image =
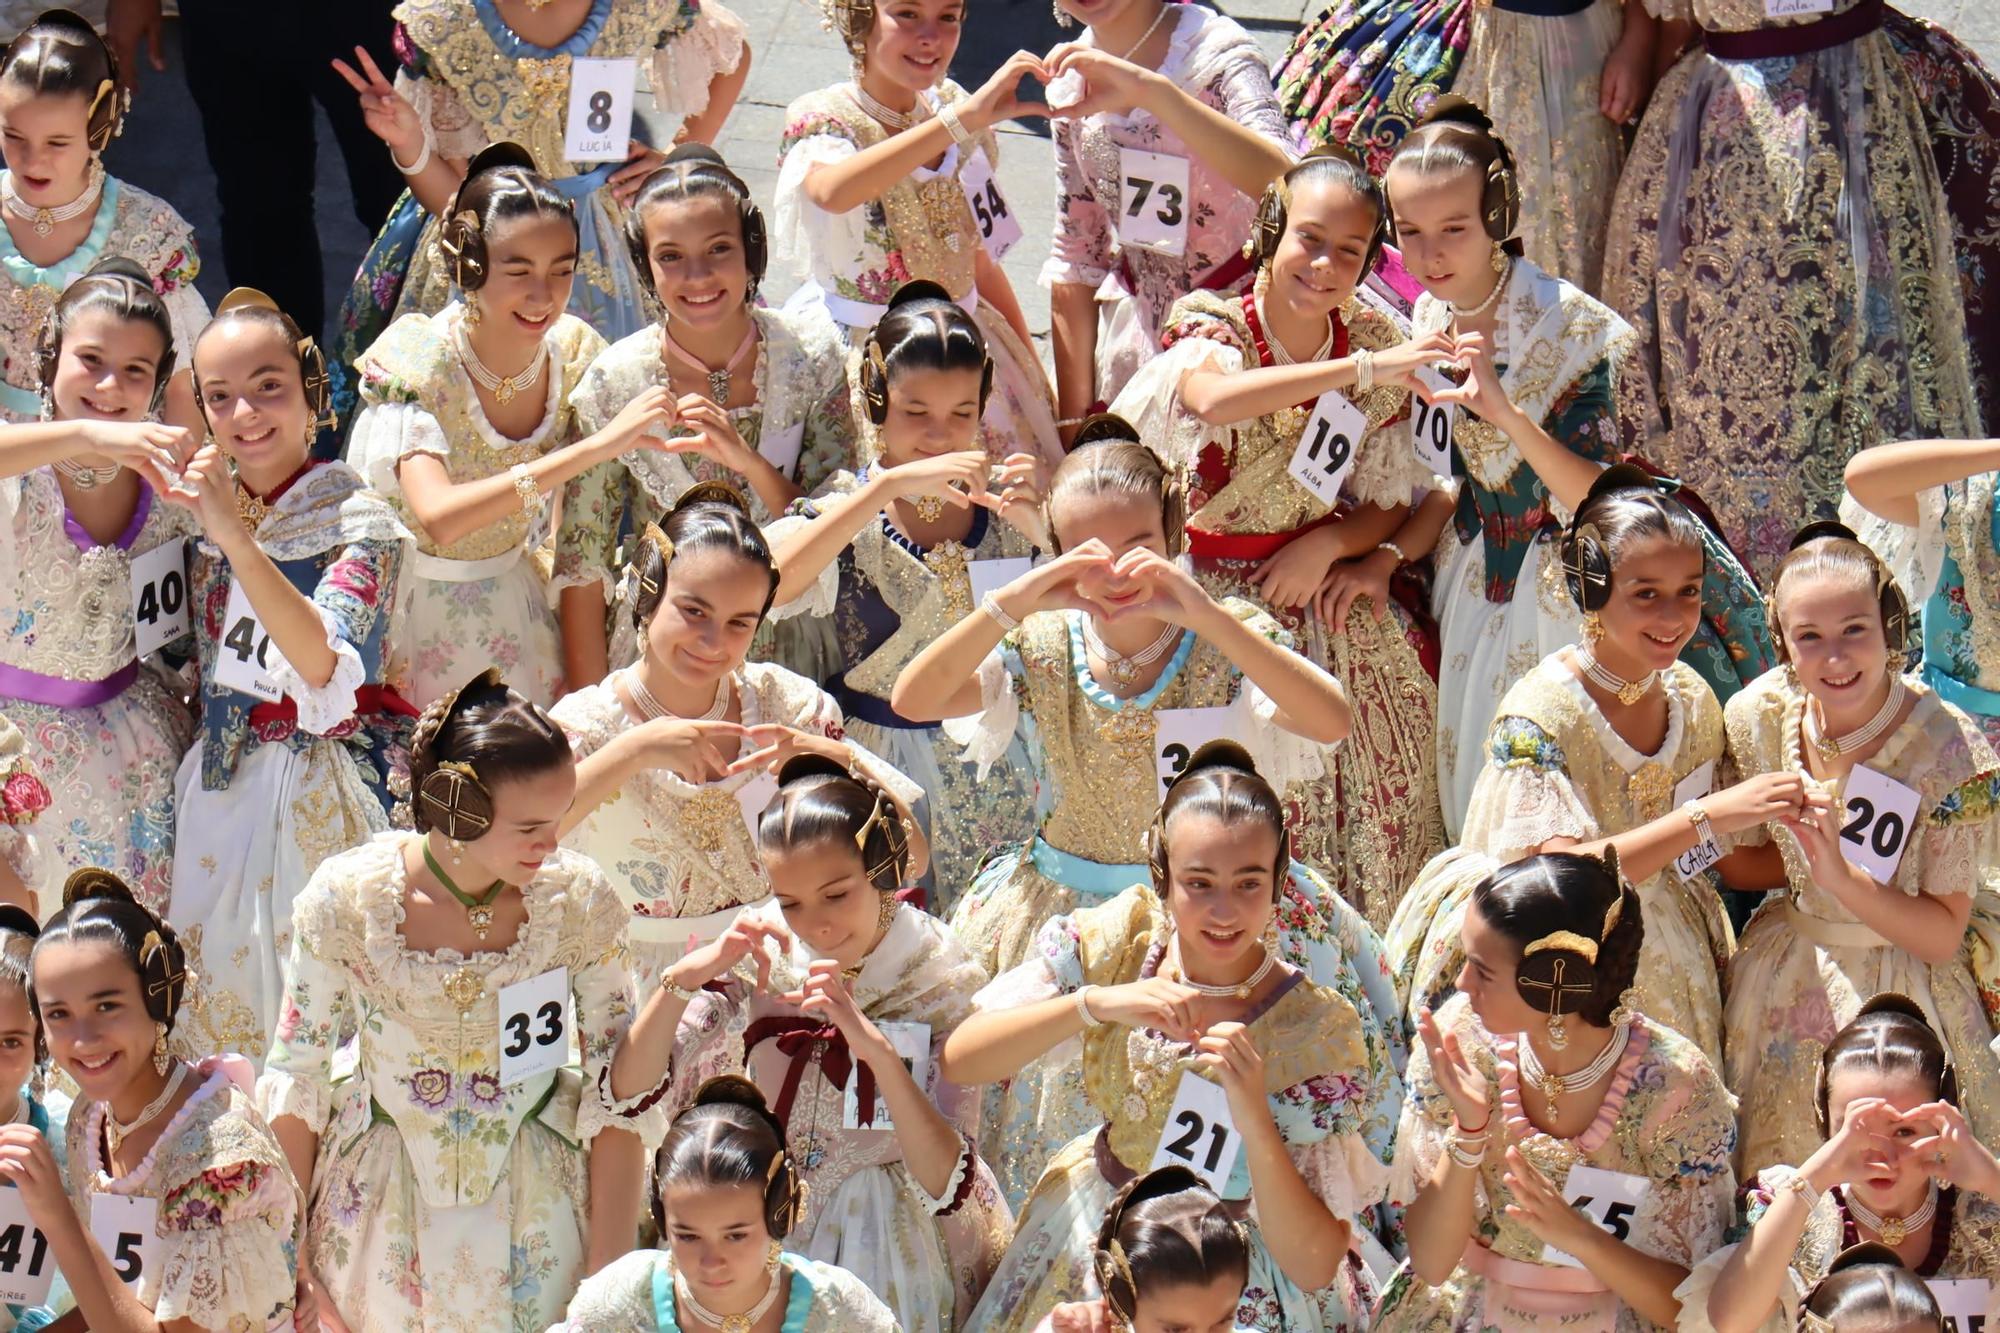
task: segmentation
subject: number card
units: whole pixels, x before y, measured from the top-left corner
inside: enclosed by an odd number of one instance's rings
[[[1621,1242],[1630,1239],[1631,1219],[1650,1188],[1650,1182],[1644,1177],[1578,1164],[1570,1169],[1563,1188],[1564,1198],[1594,1224]],[[1545,1244],[1543,1261],[1574,1267],[1582,1267],[1581,1261],[1563,1251]]]
[[[1367,430],[1367,417],[1342,391],[1335,389],[1320,395],[1287,468],[1292,478],[1330,507],[1338,502],[1342,483],[1353,465],[1358,444]]]
[[[269,702],[275,702],[282,698],[282,691],[271,675],[273,664],[283,661],[282,655],[271,642],[269,634],[255,613],[241,584],[233,583],[225,609],[223,634],[216,651],[216,680],[223,685]]]
[[[150,1197],[97,1193],[92,1196],[90,1226],[92,1236],[110,1259],[114,1271],[126,1286],[136,1286],[159,1259],[160,1242],[157,1232],[158,1200]]]
[[[171,541],[130,559],[130,580],[137,656],[145,657],[189,631],[190,624],[185,565],[185,548],[180,541]]]
[[[996,592],[1031,570],[1033,563],[1032,557],[1010,557],[970,561],[967,567],[973,604],[976,608],[988,592]]]
[[[758,825],[764,812],[778,793],[778,779],[767,771],[755,774],[739,788],[736,794],[750,833],[752,848],[756,845]]]
[[[1120,244],[1152,250],[1173,257],[1183,257],[1187,244],[1189,200],[1189,162],[1184,158],[1120,148],[1120,211],[1115,225]]]
[[[802,449],[804,422],[799,422],[788,428],[761,435],[757,447],[757,452],[776,469],[786,475],[790,476]]]
[[[10,1186],[0,1187],[0,1301],[17,1304],[36,1305],[44,1303],[49,1296],[56,1269],[46,1236],[34,1223],[18,1188]]]
[[[567,966],[558,968],[502,988],[498,996],[500,1065],[499,1080],[504,1087],[564,1065],[568,1052],[568,1012],[571,999]]]
[[[636,58],[606,59],[578,57],[571,61],[570,89],[564,147],[565,158],[576,163],[625,160],[629,151],[638,72]]]
[[[1905,851],[1920,802],[1919,792],[1863,765],[1853,769],[1846,783],[1844,822],[1840,832],[1841,850],[1850,862],[1886,885],[1893,878]]]
[[[928,1092],[930,1085],[931,1030],[929,1023],[885,1021],[876,1025],[893,1047],[918,1087]],[[871,1124],[863,1125],[860,1120],[858,1067],[850,1076],[843,1098],[843,1127],[849,1129],[894,1130],[894,1125],[887,1104],[880,1094],[878,1079]]]
[[[1156,727],[1155,746],[1160,798],[1164,799],[1168,784],[1183,771],[1194,753],[1203,745],[1225,736],[1231,708],[1217,707],[1159,710],[1155,715]]]
[[[1230,1178],[1243,1140],[1234,1127],[1223,1087],[1189,1070],[1183,1074],[1149,1171],[1173,1164],[1189,1168],[1220,1194]]]
[[[1927,1279],[1926,1283],[1938,1303],[1946,1333],[1984,1333],[1992,1294],[1990,1281],[1979,1279]]]
[[[1437,477],[1451,476],[1450,462],[1458,418],[1458,406],[1452,403],[1429,403],[1419,394],[1412,394],[1410,399],[1413,454],[1417,461]],[[1418,368],[1416,376],[1427,392],[1434,394],[1457,386],[1440,372],[1429,366]]]
[[[991,165],[982,148],[971,154],[960,174],[959,180],[980,231],[982,242],[993,259],[998,261],[1022,238],[1023,230],[996,186]]]

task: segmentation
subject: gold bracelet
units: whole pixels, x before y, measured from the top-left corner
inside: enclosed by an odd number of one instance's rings
[[[941,102],[936,113],[938,119],[947,129],[954,143],[963,149],[972,146],[975,142],[973,134],[964,127],[957,108],[953,105]]]
[[[661,989],[684,1004],[690,1004],[700,992],[698,988],[692,991],[673,982],[670,968],[662,970],[659,978]]]
[[[535,480],[524,464],[516,463],[511,469],[513,489],[520,501],[522,512],[531,522],[539,518],[545,507],[545,501]]]
[[[1682,808],[1682,813],[1694,827],[1698,844],[1715,844],[1714,830],[1708,814],[1697,799],[1688,801]]]

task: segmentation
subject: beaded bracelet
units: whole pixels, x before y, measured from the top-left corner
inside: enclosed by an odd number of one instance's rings
[[[539,517],[546,505],[537,483],[524,464],[516,463],[511,469],[513,488],[520,500],[522,512],[532,520]]]
[[[1010,632],[1018,628],[1021,621],[1007,613],[998,600],[996,591],[988,591],[981,600],[979,609],[995,621],[1004,632]]]

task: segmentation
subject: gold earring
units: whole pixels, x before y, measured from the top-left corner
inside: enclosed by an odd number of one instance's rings
[[[463,860],[462,854],[464,845],[460,840],[452,838],[448,839],[449,857],[450,862],[455,866],[461,865]]]
[[[156,1021],[156,1038],[153,1049],[152,1062],[157,1074],[163,1075],[166,1073],[171,1061],[167,1050],[167,1026],[164,1022]]]
[[[1802,692],[1802,686],[1795,665],[1788,661],[1784,666],[1787,683],[1790,689],[1795,692]]]
[[[1596,611],[1590,611],[1582,618],[1581,631],[1585,642],[1593,647],[1603,640],[1605,633],[1601,617]]]
[[[1491,250],[1490,263],[1492,270],[1496,273],[1505,273],[1508,266],[1508,257],[1500,241],[1493,241]]]
[[[774,1238],[769,1244],[765,1266],[769,1274],[776,1275],[781,1261],[782,1249],[781,1243]]]
[[[1563,1051],[1569,1043],[1564,1014],[1552,1013],[1547,1020],[1547,1037],[1550,1048],[1555,1051]]]
[[[465,313],[464,322],[468,328],[478,327],[481,322],[483,313],[476,295],[469,293],[464,298]]]

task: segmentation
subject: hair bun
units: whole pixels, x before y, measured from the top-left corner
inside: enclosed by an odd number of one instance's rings
[[[1489,135],[1494,133],[1494,121],[1476,102],[1457,94],[1448,94],[1435,100],[1430,108],[1411,128],[1418,129],[1433,123],[1455,123],[1470,126]]]
[[[852,779],[853,774],[834,759],[824,755],[807,753],[793,756],[780,767],[777,776],[778,785],[781,789],[793,783],[817,776]]]
[[[1630,489],[1661,490],[1659,479],[1635,463],[1618,462],[1602,470],[1587,491],[1585,503],[1598,496],[1620,490]],[[1577,508],[1580,512],[1584,504],[1579,504]]]
[[[39,937],[41,926],[32,913],[14,904],[0,904],[0,930],[9,931],[34,939]]]
[[[502,140],[490,144],[474,155],[467,164],[463,182],[469,182],[482,172],[509,167],[519,168],[540,175],[539,169],[530,151],[518,143]]]
[[[1071,448],[1072,452],[1089,444],[1116,442],[1138,444],[1142,442],[1138,430],[1125,417],[1109,412],[1100,412],[1088,416],[1080,425]]]
[[[701,141],[687,140],[674,147],[663,159],[663,166],[684,162],[698,162],[726,166],[726,161],[714,147]]]
[[[1825,539],[1835,539],[1859,542],[1859,538],[1854,530],[1838,520],[1820,519],[1805,524],[1794,533],[1787,550],[1796,550],[1814,541]]]
[[[1864,1016],[1877,1013],[1890,1013],[1902,1015],[1912,1019],[1935,1032],[1931,1021],[1920,1005],[1908,995],[1898,992],[1880,992],[1861,1005],[1855,1016],[1856,1021]]]
[[[936,300],[952,304],[948,290],[937,282],[925,279],[914,279],[901,284],[886,303],[885,310],[893,310],[900,306],[923,300]]]
[[[128,884],[114,872],[98,867],[83,867],[70,874],[64,884],[62,898],[64,908],[90,899],[106,899],[131,903],[143,907]]]
[[[83,273],[85,278],[104,276],[130,279],[152,288],[152,278],[136,261],[121,255],[107,255],[97,260]]]
[[[1894,1249],[1880,1242],[1859,1242],[1840,1251],[1828,1266],[1825,1276],[1830,1277],[1834,1274],[1851,1268],[1882,1265],[1902,1268],[1906,1267],[1901,1257]]]
[[[1192,753],[1175,781],[1206,769],[1221,768],[1241,771],[1248,774],[1259,776],[1255,763],[1247,748],[1238,742],[1226,739],[1216,739],[1204,743]]]
[[[746,518],[752,517],[751,507],[741,491],[727,483],[718,480],[698,481],[682,493],[670,509],[667,517],[697,505],[711,503],[723,504],[738,511]]]
[[[754,1082],[740,1075],[728,1074],[710,1078],[700,1085],[691,1104],[695,1106],[722,1104],[740,1105],[768,1114],[769,1110],[766,1098]]]

